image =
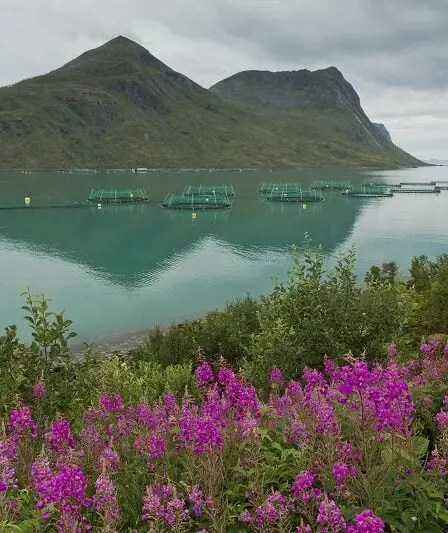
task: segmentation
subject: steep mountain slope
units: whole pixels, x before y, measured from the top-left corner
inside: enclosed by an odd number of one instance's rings
[[[354,160],[361,155],[367,159],[384,158],[394,162],[411,166],[422,163],[394,145],[389,137],[368,119],[360,104],[360,98],[350,83],[346,81],[341,72],[335,66],[313,72],[306,70],[277,72],[263,71],[243,71],[213,85],[210,90],[227,101],[237,103],[270,120],[281,134],[297,139],[301,144],[297,149],[303,151],[305,160],[308,153],[335,162],[351,153]]]
[[[326,101],[324,124],[320,125],[323,115],[318,106],[297,106],[296,101],[282,113],[266,113],[248,102],[230,101],[223,88],[226,80],[209,91],[168,67],[139,45],[123,37],[117,37],[100,47],[87,52],[53,72],[0,89],[0,168],[132,167],[241,166],[339,165],[392,166],[418,164],[416,160],[402,152],[395,152],[383,138],[382,144],[374,133],[373,140],[362,130],[370,127],[366,116],[347,119],[350,101],[342,111],[334,107],[334,97],[326,98],[327,87],[317,82],[316,92],[323,90],[322,102]],[[285,95],[291,92],[286,86],[278,91]],[[329,122],[327,114],[334,115],[335,120]]]

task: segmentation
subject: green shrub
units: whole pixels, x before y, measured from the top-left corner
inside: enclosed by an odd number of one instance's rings
[[[295,254],[293,268],[286,283],[278,283],[270,295],[260,298],[259,307],[260,332],[253,334],[245,366],[247,374],[260,385],[266,382],[266,375],[273,366],[282,366],[287,377],[295,377],[304,366],[320,367],[326,354],[337,358],[351,350],[356,354],[363,354],[370,360],[378,360],[385,356],[387,343],[397,336],[405,319],[404,301],[406,301],[407,289],[395,281],[395,270],[392,264],[386,266],[382,275],[369,279],[368,286],[362,287],[357,283],[355,273],[355,253],[353,249],[344,252],[337,258],[335,267],[330,272],[325,272],[323,250],[315,247],[307,239],[302,252],[302,258]]]

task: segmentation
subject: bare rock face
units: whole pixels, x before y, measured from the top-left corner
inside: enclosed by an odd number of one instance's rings
[[[392,142],[392,139],[390,134],[384,124],[380,123],[373,123],[373,124],[378,131],[390,141]]]

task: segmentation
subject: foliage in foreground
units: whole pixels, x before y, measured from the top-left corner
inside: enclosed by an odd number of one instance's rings
[[[227,367],[202,362],[195,371],[196,400],[187,394],[179,401],[173,393],[167,393],[158,401],[139,401],[125,405],[119,393],[103,390],[98,400],[71,424],[69,418],[59,415],[49,422],[43,409],[47,396],[46,383],[39,381],[28,405],[19,400],[5,417],[0,443],[0,523],[6,531],[14,523],[20,531],[57,530],[62,532],[111,531],[243,532],[248,531],[293,532],[378,532],[385,531],[442,533],[448,526],[447,492],[448,416],[448,347],[437,338],[421,346],[421,354],[405,364],[398,363],[395,345],[390,346],[387,364],[370,366],[366,361],[348,356],[340,367],[327,358],[322,372],[306,367],[299,381],[285,382],[280,368],[272,368],[269,400],[261,402],[253,385]]]
[[[258,301],[247,299],[207,315],[204,320],[152,331],[147,343],[129,352],[98,358],[90,347],[85,358],[75,363],[69,354],[70,320],[49,311],[47,300],[27,294],[24,309],[34,337],[32,343],[20,343],[14,327],[7,328],[0,345],[0,531],[179,531],[361,532],[365,531],[442,532],[448,529],[447,495],[448,409],[448,352],[446,335],[429,336],[416,357],[412,347],[430,333],[448,331],[447,301],[448,255],[431,262],[424,257],[414,259],[409,282],[397,281],[394,264],[371,268],[364,287],[355,282],[353,253],[342,254],[332,272],[324,272],[320,249],[308,248],[303,262],[296,261],[289,281]],[[328,353],[336,354],[333,362],[324,357]]]

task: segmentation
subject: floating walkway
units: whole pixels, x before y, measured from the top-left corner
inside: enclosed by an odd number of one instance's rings
[[[315,181],[311,186],[312,189],[323,191],[344,191],[351,188],[352,186],[351,182],[347,180],[340,181]]]
[[[88,199],[89,202],[94,202],[100,204],[104,203],[107,204],[135,203],[146,202],[148,201],[148,195],[144,189],[139,188],[137,189],[116,190],[108,189],[92,189]]]
[[[92,208],[92,205],[87,203],[76,203],[72,204],[47,205],[22,205],[0,206],[0,210],[26,210],[47,209],[65,209],[88,208]]]
[[[191,194],[200,195],[223,195],[229,197],[235,196],[235,192],[232,185],[187,185],[184,189],[183,194],[187,195]]]
[[[162,204],[162,206],[169,209],[188,210],[194,211],[199,210],[228,209],[232,207],[232,201],[228,196],[224,195],[212,194],[208,195],[202,194],[187,194],[168,194]]]

